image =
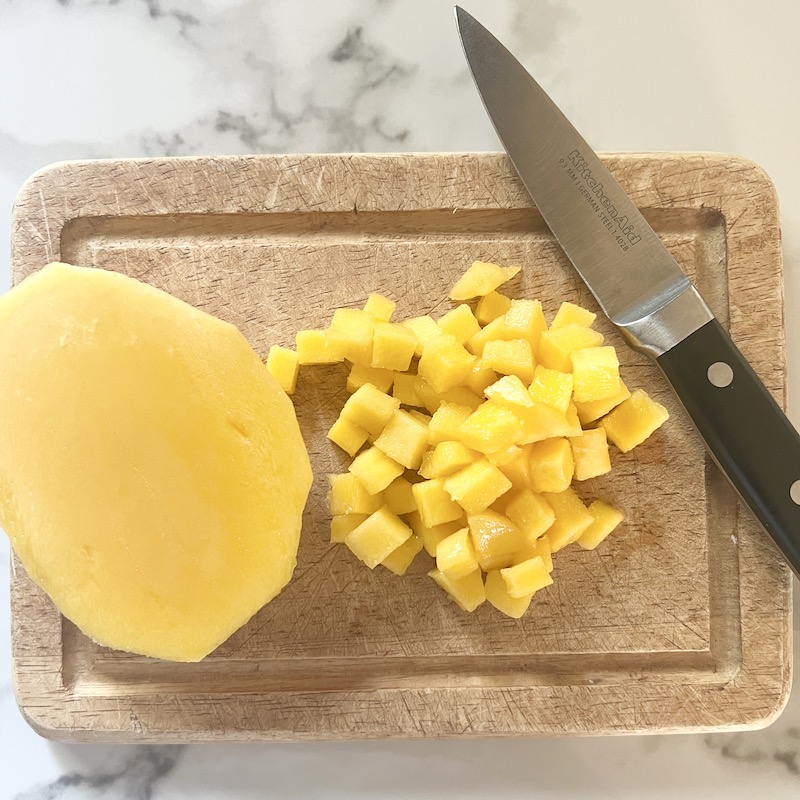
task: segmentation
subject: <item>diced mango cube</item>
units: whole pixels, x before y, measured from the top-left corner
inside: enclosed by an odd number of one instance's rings
[[[428,429],[428,440],[431,445],[435,445],[441,442],[459,440],[462,426],[473,412],[470,408],[452,403],[442,403],[432,416]]]
[[[572,372],[571,353],[575,350],[602,345],[603,335],[593,329],[573,324],[546,331],[541,335],[537,354],[539,363],[545,367],[563,372]]]
[[[371,293],[368,298],[364,307],[364,311],[369,314],[377,321],[388,322],[390,321],[396,307],[396,303],[390,299],[378,293]]]
[[[552,551],[549,539],[547,535],[543,535],[533,544],[515,554],[514,564],[520,563],[535,557],[541,557],[548,571],[553,572],[553,566]]]
[[[480,325],[486,325],[504,314],[510,308],[511,302],[510,298],[496,291],[493,291],[488,294],[481,297],[476,307],[475,315]]]
[[[405,320],[402,324],[414,333],[417,341],[415,349],[415,355],[421,356],[425,347],[429,342],[443,334],[442,330],[430,314]]]
[[[584,327],[590,327],[594,322],[596,318],[596,314],[578,305],[568,302],[563,302],[560,306],[549,328],[554,329],[570,325],[576,325]]]
[[[480,513],[468,516],[467,521],[479,564],[482,570],[486,571],[493,569],[510,566],[514,560],[514,555],[529,546],[529,540],[509,518],[495,511],[487,510]]]
[[[477,395],[482,396],[486,388],[497,381],[499,377],[494,370],[478,358],[470,374],[467,378],[464,385]]]
[[[330,541],[333,543],[339,543],[343,542],[347,535],[362,523],[369,516],[365,514],[345,514],[343,515],[334,515],[331,519],[331,532]]]
[[[530,482],[530,449],[531,445],[525,445],[520,450],[519,454],[515,456],[512,460],[497,467],[511,480],[513,488],[518,489],[529,488]]]
[[[519,440],[520,444],[529,444],[552,438],[580,435],[581,429],[573,403],[568,406],[567,413],[563,414],[554,407],[540,403],[534,403],[532,408],[515,407],[514,412],[522,422],[522,432]]]
[[[405,542],[383,559],[380,563],[385,567],[398,576],[404,575],[418,553],[422,550],[423,544],[422,539],[413,533]]]
[[[446,477],[471,464],[479,458],[479,453],[467,447],[461,441],[447,441],[438,443],[431,452],[428,464],[428,472],[423,477],[429,478]]]
[[[613,346],[601,346],[578,349],[572,352],[570,356],[573,366],[572,372],[574,379],[573,399],[577,402],[590,402],[607,398],[620,392],[619,362]]]
[[[486,509],[499,497],[511,488],[511,482],[498,468],[482,458],[465,467],[444,480],[445,489],[453,500],[457,502],[468,514],[475,514]]]
[[[454,403],[472,408],[473,396],[465,387],[455,387],[443,393],[438,392],[423,378],[419,376],[415,376],[415,390],[420,400],[420,404],[431,414],[435,413],[443,403]],[[459,403],[453,398],[460,397],[468,401],[465,403]]]
[[[415,379],[414,389],[422,407],[432,414],[436,412],[443,402],[440,394],[434,390],[432,386],[423,378],[417,375]]]
[[[669,418],[669,413],[663,405],[651,399],[644,390],[638,389],[632,393],[630,397],[617,406],[605,417],[601,420],[600,424],[605,430],[610,440],[623,452],[627,452],[643,442]]]
[[[553,584],[553,580],[541,556],[537,556],[500,570],[501,576],[505,583],[507,592],[510,597],[517,599],[523,598],[534,594],[541,589]]]
[[[594,520],[586,529],[577,541],[580,547],[587,550],[595,549],[624,519],[624,513],[601,500],[595,500],[587,507]]]
[[[441,541],[462,528],[466,525],[466,517],[462,516],[455,520],[435,526],[428,526],[424,524],[418,510],[407,516],[408,523],[416,535],[422,539],[426,551],[430,556],[435,557],[436,553],[436,548]]]
[[[472,612],[486,600],[486,596],[481,571],[477,569],[468,575],[459,579],[452,579],[436,568],[428,573],[436,582],[463,611]]]
[[[543,496],[529,489],[522,489],[506,505],[504,514],[516,524],[532,544],[549,529],[555,520],[555,513],[549,504]]]
[[[294,393],[299,370],[299,362],[297,353],[293,350],[276,345],[272,345],[269,350],[266,365],[268,371],[286,393],[290,395]]]
[[[499,317],[489,323],[481,330],[468,340],[466,346],[468,350],[476,356],[481,357],[486,344],[490,341],[501,341],[506,339],[503,323],[503,317]]]
[[[433,450],[429,448],[424,452],[420,466],[417,472],[418,475],[426,479],[432,479],[440,476],[435,475],[431,465],[433,453]]]
[[[394,411],[399,408],[400,401],[381,391],[371,384],[365,384],[357,389],[346,402],[341,412],[340,416],[366,430],[376,436],[380,434]]]
[[[574,472],[574,463],[571,448],[568,439],[559,437],[545,440],[534,443],[529,451],[530,465],[530,488],[536,492],[562,492],[570,486]]]
[[[531,343],[524,339],[515,339],[513,340],[491,340],[487,342],[482,351],[482,361],[496,372],[505,375],[516,375],[526,383],[530,383],[534,375],[534,363]]]
[[[488,262],[475,261],[454,285],[449,294],[451,300],[459,302],[486,295],[495,290],[501,285],[515,276],[520,270],[520,266],[504,267]]]
[[[521,300],[512,300],[508,310],[503,315],[493,320],[471,338],[467,344],[469,350],[475,354],[480,356],[484,355],[485,347],[489,341],[509,341],[522,339],[529,342],[533,354],[535,354],[541,335],[547,328],[545,319],[539,301]]]
[[[474,411],[484,402],[484,398],[476,394],[465,386],[457,386],[443,393],[440,396],[443,402],[450,402],[467,407]]]
[[[450,334],[455,337],[459,344],[463,345],[480,330],[480,325],[473,313],[471,308],[466,304],[462,304],[441,317],[437,323],[444,333]]]
[[[511,445],[504,449],[497,451],[491,451],[485,454],[485,456],[489,463],[497,467],[500,467],[513,461],[523,452],[522,447],[515,445]]]
[[[419,407],[424,405],[417,392],[416,386],[418,380],[418,376],[412,374],[400,373],[394,373],[392,396],[399,400],[401,404],[409,406]]]
[[[610,472],[611,466],[606,434],[602,427],[582,432],[580,436],[568,438],[572,449],[574,464],[574,479],[580,481],[590,479]]]
[[[533,353],[537,350],[542,333],[548,329],[540,301],[523,299],[514,299],[511,303],[509,308],[502,318],[503,338],[510,340],[522,338],[530,343]]]
[[[389,419],[381,434],[374,442],[375,446],[382,451],[396,462],[409,469],[416,469],[420,466],[424,452],[428,443],[428,427],[405,411],[401,410],[396,410]]]
[[[485,389],[484,393],[487,398],[511,406],[532,407],[534,404],[528,389],[519,377],[515,375],[506,375]]]
[[[569,436],[579,435],[581,428],[576,406],[574,402],[570,401],[565,417],[569,426],[574,431],[565,435]]]
[[[348,468],[349,472],[357,477],[362,483],[369,493],[374,495],[383,491],[392,481],[403,473],[403,466],[391,458],[376,446],[372,446],[355,457]]]
[[[469,353],[453,336],[443,333],[441,336],[428,342],[425,346],[418,364],[418,374],[422,377],[438,392],[444,392],[464,382],[469,376],[476,362],[476,357]]]
[[[332,333],[328,330],[300,330],[295,337],[295,345],[299,365],[318,365],[342,362],[344,358],[343,344],[336,334]]]
[[[328,496],[329,510],[333,516],[356,514],[368,515],[378,510],[383,504],[382,495],[371,495],[357,477],[349,473],[329,475],[330,489]]]
[[[359,426],[347,419],[339,416],[328,432],[327,438],[346,452],[351,456],[354,456],[367,440],[369,433]]]
[[[330,327],[340,341],[344,357],[353,363],[371,367],[372,355],[372,347],[375,319],[371,314],[361,309],[339,308],[334,311]]]
[[[516,598],[510,595],[506,584],[499,569],[492,569],[486,574],[485,587],[486,599],[498,610],[507,616],[517,619],[523,616],[530,604],[533,594]]]
[[[385,505],[364,520],[361,524],[345,537],[344,543],[353,553],[371,569],[373,569],[412,536],[412,530]]]
[[[410,409],[408,413],[423,424],[429,427],[432,418],[431,415],[425,413],[417,409]]]
[[[386,369],[375,368],[358,364],[353,364],[347,377],[346,386],[347,391],[351,394],[365,384],[371,384],[381,391],[388,394],[389,390],[391,389],[396,375],[393,371]]]
[[[417,341],[415,334],[408,328],[402,325],[385,322],[375,321],[372,345],[372,367],[396,371],[403,371],[408,370],[415,352]]]
[[[401,516],[416,511],[416,503],[413,496],[412,485],[405,477],[400,476],[393,480],[383,492],[384,502],[394,514]]]
[[[444,487],[443,479],[424,480],[413,485],[412,490],[419,514],[423,523],[430,528],[461,518],[463,514],[463,508],[452,500]]]
[[[568,489],[557,493],[545,493],[545,498],[555,512],[555,521],[546,534],[553,553],[557,552],[569,544],[578,540],[595,519],[580,499],[573,489]]]
[[[619,392],[605,399],[584,403],[575,403],[580,423],[585,426],[605,415],[622,402],[630,397],[631,393],[622,380],[620,380],[620,388]]]
[[[462,422],[454,438],[459,438],[466,446],[484,453],[494,451],[503,450],[516,443],[522,433],[522,425],[515,413],[506,406],[492,400],[488,400],[481,405]]]
[[[528,391],[531,398],[534,402],[550,406],[565,414],[572,398],[574,379],[572,374],[550,369],[541,365],[537,365],[534,372],[534,376]]]
[[[465,527],[443,539],[436,547],[436,565],[438,570],[450,578],[456,580],[465,577],[479,568],[476,554],[468,528]]]

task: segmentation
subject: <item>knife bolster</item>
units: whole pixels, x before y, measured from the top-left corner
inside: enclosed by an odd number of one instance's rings
[[[634,349],[654,359],[667,352],[715,317],[693,284],[688,284],[683,290],[654,311],[634,320],[614,323],[629,345]]]

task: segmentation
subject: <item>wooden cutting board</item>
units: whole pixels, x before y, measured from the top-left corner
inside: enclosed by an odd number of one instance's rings
[[[654,366],[627,348],[609,324],[599,326],[619,351],[627,384],[644,387],[671,410],[672,420],[643,446],[627,455],[615,454],[613,473],[579,487],[586,500],[600,495],[626,510],[627,520],[614,536],[593,553],[569,548],[556,556],[555,582],[520,621],[504,618],[486,604],[471,616],[454,607],[425,574],[432,565],[423,554],[402,579],[380,568],[371,573],[340,546],[329,546],[325,474],[345,469],[345,461],[324,436],[345,398],[343,366],[303,369],[295,401],[316,476],[306,513],[297,571],[289,587],[216,651],[199,664],[172,664],[97,647],[62,617],[15,560],[12,574],[13,665],[18,704],[35,729],[46,736],[73,741],[141,742],[610,733],[716,730],[764,726],[778,714],[787,699],[791,670],[789,573],[776,551],[705,456],[700,441]],[[21,189],[13,219],[13,277],[15,284],[53,259],[117,270],[159,287],[239,326],[262,357],[271,343],[291,344],[297,328],[325,326],[337,305],[360,305],[373,289],[398,301],[398,316],[445,312],[447,289],[476,257],[525,267],[508,289],[517,296],[539,297],[550,316],[563,299],[595,306],[530,202],[504,156],[491,154],[275,156],[59,163],[37,174]],[[780,403],[786,401],[780,236],[774,188],[757,165],[727,156],[700,154],[607,155],[608,164],[701,291]]]

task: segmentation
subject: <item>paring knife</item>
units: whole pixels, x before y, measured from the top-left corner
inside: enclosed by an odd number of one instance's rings
[[[512,162],[542,216],[611,322],[618,328],[631,347],[656,360],[704,440],[709,453],[777,545],[796,574],[800,577],[800,437],[672,256],[603,163],[530,74],[495,37],[462,8],[455,7],[457,25],[469,67],[491,121]]]

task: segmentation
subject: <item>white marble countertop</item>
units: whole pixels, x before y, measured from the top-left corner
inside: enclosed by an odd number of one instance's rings
[[[468,77],[454,31],[450,0],[0,0],[0,252],[8,253],[10,205],[19,186],[37,167],[66,158],[271,152],[498,150],[499,146]],[[794,695],[779,722],[762,732],[696,736],[289,745],[120,747],[49,744],[28,728],[17,711],[10,683],[8,580],[0,579],[0,799],[150,798],[157,800],[275,797],[477,797],[673,799],[787,798],[800,796],[800,694]],[[464,5],[509,43],[599,151],[711,150],[735,153],[760,161],[775,181],[781,201],[785,251],[791,418],[800,422],[800,157],[800,101],[796,33],[800,26],[800,4],[787,0],[757,4],[740,0],[593,3],[577,0],[464,0]],[[0,536],[0,563],[8,563],[8,540]],[[0,266],[0,292],[8,287],[7,271]]]

